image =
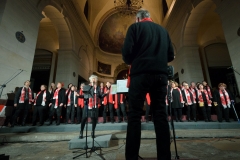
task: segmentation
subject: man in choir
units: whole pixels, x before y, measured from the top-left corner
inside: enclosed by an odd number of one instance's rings
[[[146,100],[145,98],[146,103],[146,107],[145,118],[146,123],[150,122],[149,121],[149,118],[150,106],[151,101],[149,93],[146,94]]]
[[[199,84],[198,86],[198,90],[197,99],[196,97],[198,104],[199,102],[199,106],[202,110],[205,121],[206,122],[213,122],[211,118],[211,108],[212,104],[211,104],[212,102],[209,97],[208,94],[208,92],[204,89],[203,84]]]
[[[124,119],[125,122],[127,122],[127,117],[125,109],[125,95],[122,93],[117,93],[119,94],[115,94],[115,102],[114,106],[117,112],[118,119],[118,123],[121,123],[122,121],[121,112],[122,112]]]
[[[108,90],[103,94],[101,94],[100,88],[101,87],[97,86],[98,77],[96,75],[92,75],[89,77],[90,85],[89,83],[90,89],[88,92],[88,93],[84,93],[84,96],[79,95],[78,97],[80,98],[84,98],[85,95],[87,94],[88,98],[85,98],[85,104],[84,107],[83,112],[81,125],[79,138],[82,139],[83,137],[83,132],[88,116],[91,117],[92,123],[92,131],[91,136],[94,137],[95,137],[95,129],[97,122],[98,117],[97,116],[98,109],[100,105],[100,99],[104,97],[105,95],[109,93],[109,90]]]
[[[229,110],[232,106],[231,107],[231,102],[234,102],[234,99],[231,92],[227,89],[226,90],[226,85],[224,83],[220,83],[218,86],[218,91],[217,89],[214,93],[213,102],[214,100],[214,106],[217,106],[217,113],[218,121],[221,122],[222,122],[222,112],[224,112],[224,117],[226,122],[230,122],[229,117]]]
[[[75,87],[76,86],[72,85],[70,90],[68,94],[66,102],[67,102],[65,108],[66,106],[67,112],[66,117],[66,121],[69,125],[70,124],[69,119],[71,114],[71,124],[74,124],[74,120],[75,108],[77,108],[77,101],[78,103],[77,92],[75,91]]]
[[[64,107],[62,107],[62,118],[65,119],[65,122],[67,125],[68,121],[66,115],[67,117],[67,107],[66,109],[68,97],[70,93],[71,89],[71,87],[74,85],[71,83],[69,83],[67,88],[65,90],[62,85],[62,87],[65,91],[65,100]]]
[[[115,95],[111,94],[111,83],[109,82],[107,82],[104,91],[105,92],[109,91],[107,95],[104,98],[104,104],[103,117],[104,121],[103,119],[103,123],[106,123],[106,119],[107,107],[109,108],[110,115],[110,119],[111,123],[114,123],[114,110],[113,112],[114,108],[113,106],[114,104],[114,96]]]
[[[167,75],[168,68],[167,63],[172,61],[174,58],[174,54],[172,44],[168,34],[166,30],[151,20],[149,11],[141,9],[137,12],[136,19],[136,23],[131,25],[128,29],[122,51],[122,56],[125,63],[131,65],[130,78],[131,79],[128,93],[129,99],[129,108],[127,132],[125,154],[126,160],[138,160],[141,136],[141,116],[146,93],[150,93],[151,103],[151,107],[153,115],[156,136],[157,152],[157,159],[171,160],[170,145],[170,138],[168,121],[167,120],[165,99],[167,92]]]
[[[77,124],[80,124],[82,117],[82,111],[84,107],[84,99],[82,98],[78,98],[78,102],[77,113]],[[83,83],[81,83],[80,89],[77,96],[83,96],[83,88],[85,84]]]
[[[185,82],[184,84],[183,82],[184,89],[182,91],[183,98],[185,106],[187,109],[187,120],[190,122],[191,121],[190,110],[192,111],[193,119],[196,123],[197,119],[196,121],[196,97],[194,93],[193,93],[189,87],[189,85]]]
[[[20,87],[15,95],[14,102],[14,107],[16,107],[16,109],[14,115],[12,117],[11,123],[11,127],[14,127],[14,124],[20,112],[22,111],[24,112],[23,117],[22,126],[25,126],[26,120],[28,113],[28,112],[31,107],[32,101],[33,103],[34,96],[32,91],[30,87],[30,81],[28,80],[24,82],[24,87]]]
[[[56,112],[57,116],[57,121],[56,125],[60,125],[60,118],[62,110],[63,105],[64,107],[65,99],[65,91],[62,87],[62,83],[58,82],[57,84],[57,88],[54,93],[53,97],[49,105],[50,109],[50,111],[49,120],[50,120],[48,125],[51,125],[52,123],[52,119],[55,112]]]
[[[39,126],[42,126],[44,122],[44,113],[43,115],[45,108],[49,106],[50,96],[49,90],[48,92],[47,90],[47,86],[45,85],[41,85],[40,90],[36,96],[34,105],[33,116],[32,126],[35,126],[36,124],[37,113],[38,115],[39,113]]]

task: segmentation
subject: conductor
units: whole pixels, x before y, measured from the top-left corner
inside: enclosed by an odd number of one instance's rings
[[[123,59],[126,64],[131,65],[130,76],[131,79],[129,89],[129,108],[127,132],[125,154],[126,160],[137,160],[139,153],[141,134],[141,121],[142,107],[147,93],[150,93],[151,104],[150,104],[153,114],[156,137],[157,153],[157,160],[171,160],[170,145],[170,138],[169,127],[167,119],[165,99],[167,92],[167,83],[168,79],[167,74],[168,62],[171,62],[174,58],[174,53],[169,35],[166,29],[155,23],[150,18],[150,13],[146,10],[138,10],[136,17],[136,23],[132,24],[128,29],[122,52]]]

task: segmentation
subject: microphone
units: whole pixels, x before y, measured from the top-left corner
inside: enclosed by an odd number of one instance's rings
[[[232,66],[231,66],[226,69],[230,69],[234,67]]]

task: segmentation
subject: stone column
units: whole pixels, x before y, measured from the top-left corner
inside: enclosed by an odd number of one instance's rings
[[[185,81],[186,81],[189,83],[192,81],[198,82],[203,80],[203,75],[201,63],[199,55],[198,47],[196,46],[191,47],[187,46],[188,47],[182,47],[176,55],[176,56],[175,60],[171,63],[170,64],[174,66],[175,71],[173,72],[177,73],[178,72],[180,82]],[[181,73],[182,69],[185,72]]]
[[[14,90],[15,87],[19,87],[23,86],[23,82],[30,79],[30,78],[35,50],[38,33],[40,20],[42,19],[42,14],[34,7],[36,6],[31,5],[29,1],[23,0],[19,0],[15,1],[11,0],[1,0],[0,3],[0,64],[0,84],[4,83],[15,74],[19,73],[19,69],[25,70],[9,83],[8,82],[7,86],[3,91],[3,95],[10,91]],[[23,33],[26,39],[24,43],[19,42],[16,38],[14,34],[18,31]],[[8,98],[4,96],[0,98]]]
[[[80,71],[79,72],[80,60],[79,58],[73,50],[58,50],[58,58],[56,76],[56,83],[59,82],[63,82],[64,84],[65,89],[69,83],[74,83],[72,84],[77,85],[78,79],[78,75]],[[75,78],[73,74],[73,73],[75,72]]]
[[[222,23],[222,25],[226,41],[228,47],[229,53],[234,69],[240,73],[240,35],[237,35],[237,32],[240,27],[240,11],[239,7],[240,5],[240,1],[231,1],[231,3],[230,3],[227,1],[217,1],[217,12],[220,16]],[[238,91],[240,88],[240,75],[239,75],[235,72],[234,71],[238,87]]]

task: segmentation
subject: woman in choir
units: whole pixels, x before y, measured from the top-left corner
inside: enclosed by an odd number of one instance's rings
[[[192,111],[193,119],[196,123],[197,119],[196,121],[196,97],[195,95],[189,87],[189,86],[186,82],[183,84],[184,88],[182,91],[183,98],[185,105],[187,109],[187,120],[190,122],[191,121],[190,110]]]
[[[200,107],[203,113],[204,118],[205,122],[212,122],[211,115],[211,108],[212,104],[211,106],[212,101],[209,98],[208,93],[204,88],[203,84],[199,84],[198,86],[198,90],[197,99],[196,97],[198,104],[199,102],[199,107]]]
[[[67,102],[65,107],[67,111],[66,117],[66,121],[69,125],[70,124],[69,122],[70,114],[71,116],[71,124],[75,123],[74,122],[75,107],[76,108],[77,108],[77,104],[78,100],[77,93],[75,90],[75,87],[76,86],[72,85],[68,95],[66,101]]]
[[[44,111],[47,107],[48,108],[49,103],[50,99],[50,93],[51,92],[47,91],[47,86],[45,85],[41,85],[40,90],[36,96],[34,105],[33,116],[32,126],[35,126],[36,124],[37,113],[38,115],[39,113],[39,126],[42,126],[44,122]]]
[[[90,85],[89,83],[90,89],[86,94],[86,92],[82,95],[76,95],[80,98],[84,98],[85,97],[83,96],[87,94],[90,97],[83,100],[85,100],[85,103],[83,111],[81,126],[79,138],[82,139],[83,137],[83,132],[88,116],[91,117],[92,123],[92,131],[91,136],[94,137],[95,137],[95,129],[98,117],[97,118],[98,109],[101,104],[101,99],[109,93],[109,90],[108,90],[103,94],[101,94],[101,90],[99,86],[97,86],[98,77],[96,75],[92,75],[89,77]]]
[[[218,121],[221,122],[222,122],[222,112],[224,112],[224,117],[226,122],[230,122],[229,117],[229,110],[232,106],[231,105],[233,101],[234,103],[234,99],[231,92],[227,89],[226,90],[226,85],[224,83],[220,83],[218,86],[218,91],[217,89],[214,93],[213,99],[214,103],[214,106],[218,107],[217,108],[217,113]]]
[[[80,124],[82,116],[82,111],[84,107],[84,99],[82,98],[78,98],[78,102],[77,113],[77,124]],[[83,88],[85,84],[83,83],[81,83],[80,89],[78,93],[79,96],[83,96]]]
[[[172,97],[171,106],[173,110],[176,120],[176,122],[181,121],[179,122],[183,122],[182,119],[182,109],[184,105],[184,103],[181,90],[178,87],[178,83],[176,82],[172,82],[171,85],[172,89],[171,87],[171,93]]]

